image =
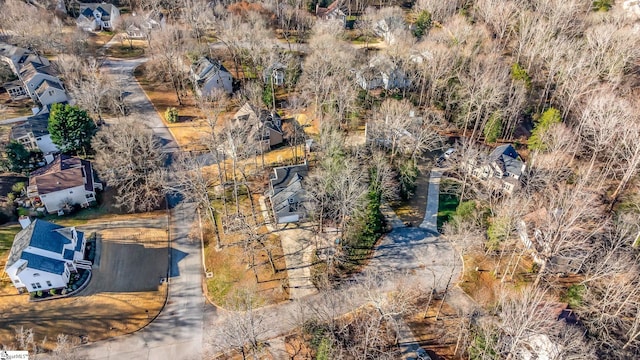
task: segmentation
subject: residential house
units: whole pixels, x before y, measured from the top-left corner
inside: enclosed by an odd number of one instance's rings
[[[91,262],[84,259],[86,240],[83,233],[78,231],[73,227],[64,227],[42,220],[36,220],[32,222],[27,218],[21,218],[20,221],[23,228],[15,237],[5,266],[5,270],[15,287],[20,291],[39,291],[67,287],[72,273],[76,273],[80,269],[91,269]]]
[[[519,155],[510,143],[496,147],[487,158],[472,160],[467,163],[467,170],[473,176],[481,180],[486,184],[509,194],[513,192],[520,184],[520,179],[526,168],[526,164],[521,159]]]
[[[132,20],[133,19],[132,24],[127,27],[126,31],[129,38],[138,39],[144,39],[148,38],[151,32],[155,30],[163,28],[166,24],[166,20],[162,12],[153,10],[142,16],[137,16],[134,12]]]
[[[62,211],[70,206],[77,205],[84,207],[88,207],[92,202],[96,201],[96,190],[102,190],[102,184],[94,180],[94,173],[90,162],[85,160],[65,155],[60,155],[49,164],[32,172],[29,179],[29,184],[27,188],[27,196],[31,199],[34,204],[42,203],[48,213],[54,213]]]
[[[378,36],[384,39],[384,41],[391,45],[397,41],[397,35],[400,30],[405,30],[407,27],[405,22],[402,17],[390,16],[379,20],[375,25],[374,29],[374,33]]]
[[[282,120],[278,114],[274,112],[270,112],[264,109],[256,110],[247,102],[238,111],[234,116],[234,120],[253,128],[252,134],[253,132],[255,138],[261,145],[262,151],[267,151],[272,147],[281,144],[283,141]]]
[[[308,173],[308,167],[305,161],[305,164],[299,165],[278,167],[274,169],[274,177],[270,179],[269,197],[275,221],[278,224],[297,222],[307,217],[307,210],[305,206],[305,194],[303,186],[304,179]]]
[[[10,67],[14,74],[18,75],[23,65],[33,62],[46,66],[51,65],[48,59],[35,54],[30,50],[19,47],[1,42],[0,43],[0,60],[6,63]]]
[[[39,149],[45,156],[48,155],[57,153],[60,151],[52,141],[48,129],[48,114],[31,116],[23,123],[15,125],[11,128],[10,137],[11,140],[19,142],[28,149],[33,150]]]
[[[375,56],[369,60],[368,65],[355,72],[357,84],[364,90],[371,90],[381,88],[388,90],[395,90],[407,88],[411,85],[411,81],[406,76],[402,70],[388,58],[383,56]]]
[[[548,245],[544,231],[554,231],[553,218],[559,216],[563,210],[557,209],[550,212],[545,208],[541,208],[522,217],[516,225],[519,236],[523,244],[531,253],[534,262],[540,265],[547,263],[547,270],[558,273],[575,273],[579,272],[587,255],[586,251],[580,248],[568,249],[549,258],[545,258],[544,254],[549,252],[550,243]]]
[[[190,72],[191,78],[194,84],[195,91],[198,96],[208,96],[216,89],[224,90],[228,94],[232,93],[233,89],[233,81],[232,76],[220,62],[207,57],[203,57],[191,65]]]
[[[286,70],[286,66],[278,62],[272,64],[268,67],[263,70],[263,79],[264,83],[269,85],[271,84],[275,86],[283,86],[285,81]]]
[[[30,62],[22,67],[20,71],[19,76],[23,83],[26,91],[33,100],[39,102],[43,107],[56,103],[64,103],[70,100],[61,82],[55,74],[50,66],[46,66],[35,62]]]
[[[80,4],[80,14],[77,20],[76,19],[77,26],[86,31],[92,31],[113,30],[116,28],[120,15],[119,9],[115,5],[106,3],[88,3],[84,4]]]
[[[341,26],[346,26],[346,21],[347,17],[345,13],[342,8],[343,3],[342,0],[335,0],[326,8],[322,7],[321,8],[319,2],[316,6],[316,16],[319,20],[332,21],[338,21],[343,25]]]

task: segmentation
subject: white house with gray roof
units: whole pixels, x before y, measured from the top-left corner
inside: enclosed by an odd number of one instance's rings
[[[92,31],[113,30],[116,28],[120,15],[119,9],[115,5],[106,3],[87,3],[85,4],[80,4],[80,14],[76,22],[78,27],[86,31]]]
[[[233,92],[233,79],[231,73],[218,61],[210,59],[207,57],[202,57],[191,65],[190,72],[190,76],[193,83],[195,91],[198,96],[210,96],[215,89],[222,90],[229,94]]]
[[[274,168],[274,177],[270,179],[270,183],[269,196],[275,221],[277,224],[297,222],[305,218],[307,214],[307,210],[305,206],[305,192],[303,186],[303,182],[308,172],[308,167],[306,163],[301,165],[286,166]]]
[[[28,149],[34,150],[38,149],[45,155],[57,153],[60,151],[52,141],[48,129],[48,114],[29,117],[24,123],[15,125],[11,128],[10,135],[11,140],[19,142]]]
[[[40,219],[33,222],[27,221],[23,224],[24,228],[16,235],[5,267],[5,271],[16,288],[21,291],[25,290],[30,292],[67,287],[71,274],[76,272],[80,269],[91,269],[91,263],[83,258],[86,244],[86,240],[83,233],[78,231],[73,227],[63,227]],[[22,224],[24,219],[20,219]]]
[[[479,159],[471,160],[467,162],[467,170],[473,176],[481,180],[486,184],[509,194],[513,192],[520,184],[520,179],[526,168],[526,164],[522,160],[520,156],[511,144],[505,144],[497,147],[486,157]]]

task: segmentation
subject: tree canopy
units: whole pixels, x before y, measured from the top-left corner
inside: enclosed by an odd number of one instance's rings
[[[52,142],[58,146],[62,153],[86,153],[90,148],[91,140],[96,131],[96,126],[94,122],[88,115],[86,111],[75,106],[59,104],[54,104],[51,108],[48,127]]]

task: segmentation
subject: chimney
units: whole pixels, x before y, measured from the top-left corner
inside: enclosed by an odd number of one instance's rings
[[[30,217],[25,215],[19,217],[19,222],[22,228],[23,229],[27,228],[31,223]]]

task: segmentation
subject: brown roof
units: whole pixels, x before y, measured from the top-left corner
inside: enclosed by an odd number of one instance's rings
[[[39,195],[46,194],[62,190],[84,185],[89,185],[89,181],[85,184],[85,171],[91,171],[90,162],[65,155],[61,155],[55,159],[52,163],[45,166],[32,172],[29,181],[29,187],[35,186]],[[91,177],[87,177],[91,180]]]

